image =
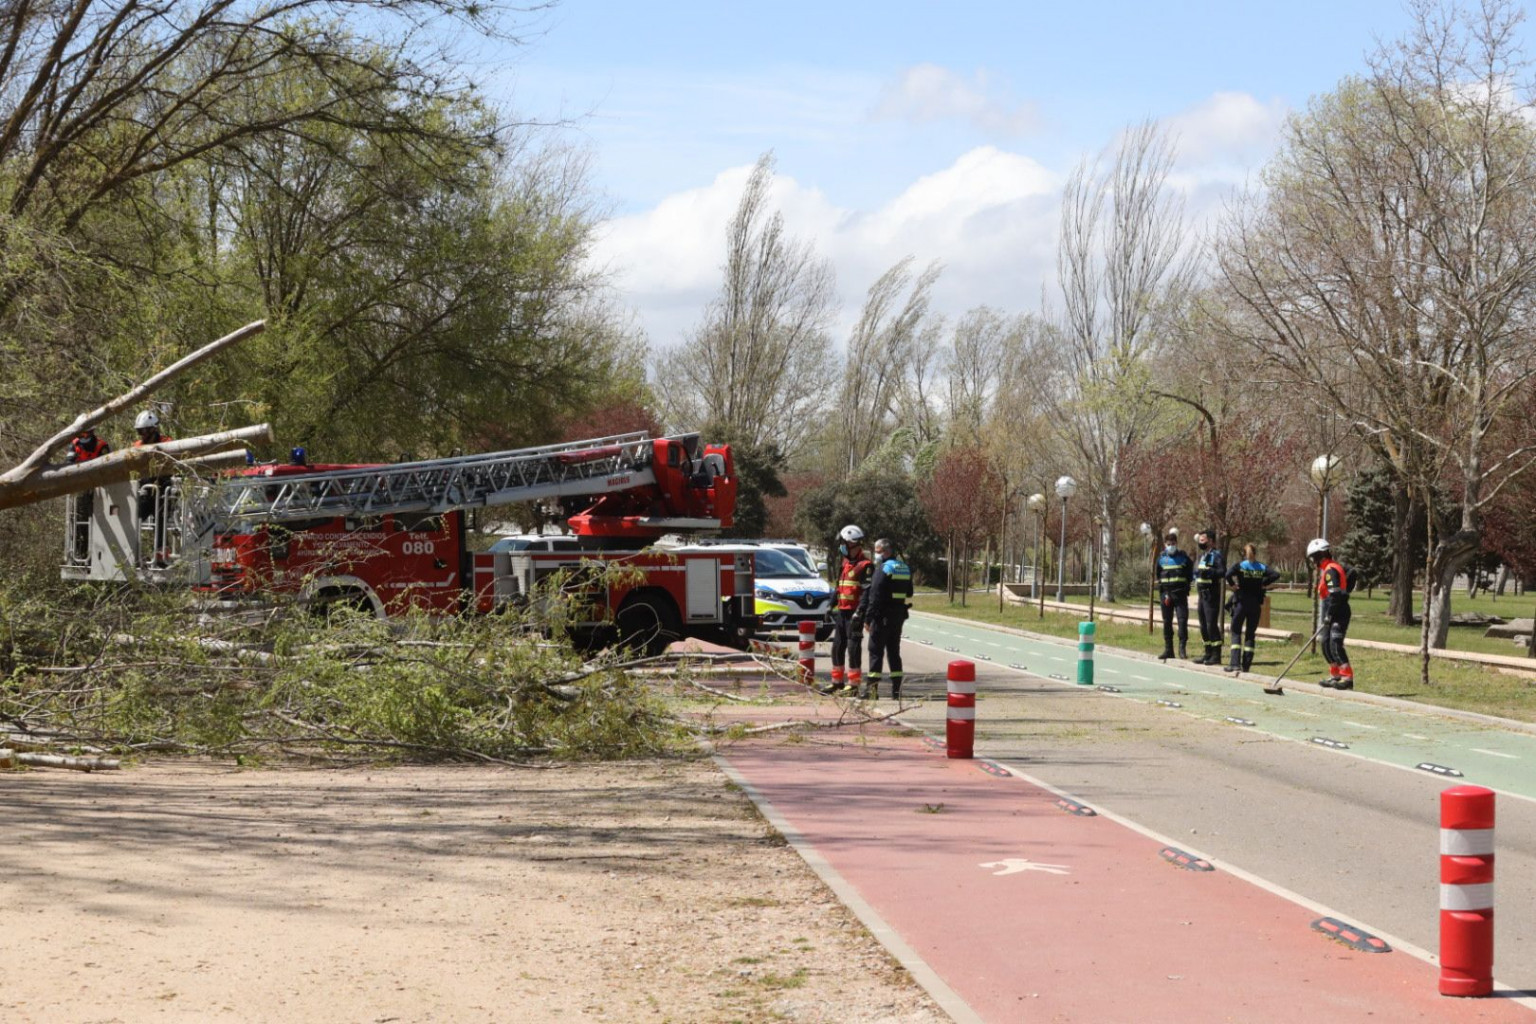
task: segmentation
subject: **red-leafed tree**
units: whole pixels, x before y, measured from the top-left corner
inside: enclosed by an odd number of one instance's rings
[[[935,532],[944,539],[948,561],[947,590],[952,601],[958,584],[962,605],[969,585],[971,558],[1000,519],[1002,487],[982,450],[977,446],[953,447],[940,456],[929,479],[918,487],[919,500]]]

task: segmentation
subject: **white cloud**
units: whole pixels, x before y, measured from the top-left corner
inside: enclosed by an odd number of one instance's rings
[[[1014,99],[985,69],[979,69],[968,79],[949,69],[929,63],[906,68],[895,82],[886,86],[874,111],[875,116],[921,123],[956,121],[969,124],[990,134],[1015,137],[1035,131],[1041,123],[1035,104]]]
[[[1290,108],[1280,100],[1264,103],[1248,93],[1219,92],[1197,105],[1166,119],[1164,123],[1174,134],[1178,146],[1180,163],[1184,165],[1254,165],[1275,148]]]
[[[835,201],[821,188],[785,174],[775,175],[770,198],[793,236],[808,239],[834,264],[842,306],[841,343],[871,283],[892,264],[910,254],[921,266],[936,259],[946,267],[934,293],[935,309],[952,318],[981,303],[1012,313],[1040,309],[1043,287],[1053,287],[1063,168],[1077,161],[1074,153],[1060,155],[1061,168],[1051,167],[1028,155],[994,146],[979,146],[962,153],[949,165],[884,193],[891,198],[861,206],[842,197],[869,194],[870,167],[834,160],[825,173],[849,180]],[[752,167],[742,164],[718,173],[710,183],[674,193],[646,210],[608,222],[593,257],[611,271],[624,300],[637,310],[654,346],[673,346],[695,325],[719,286],[727,226]],[[1164,120],[1178,136],[1179,157],[1168,184],[1184,194],[1186,213],[1193,226],[1208,226],[1232,188],[1251,176],[1275,149],[1287,110],[1281,103],[1263,103],[1246,94],[1222,93]]]
[[[771,192],[773,207],[783,213],[790,234],[811,240],[836,268],[845,322],[855,317],[865,289],[894,262],[910,254],[922,263],[937,259],[947,268],[934,297],[942,310],[955,314],[982,303],[1018,311],[1037,305],[1041,282],[1052,266],[1059,179],[1032,159],[984,146],[964,154],[949,167],[915,181],[891,201],[868,211],[845,209],[832,204],[821,191],[777,174]],[[648,211],[609,222],[594,257],[616,275],[615,283],[639,312],[653,343],[666,347],[680,340],[718,288],[727,227],[751,168],[739,167],[720,173],[709,185],[673,195]]]

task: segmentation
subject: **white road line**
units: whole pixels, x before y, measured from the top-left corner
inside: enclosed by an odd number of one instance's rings
[[[1106,667],[1101,667],[1097,670],[1102,673],[1109,674],[1120,674],[1119,670]]]
[[[1184,689],[1184,685],[1176,682],[1160,681],[1162,685],[1177,689]]]
[[[1291,713],[1311,717],[1319,717],[1321,716],[1317,713],[1310,712],[1292,708],[1287,710]]]
[[[1517,756],[1497,751],[1489,750],[1481,748],[1469,748],[1474,752],[1482,753],[1487,755],[1509,759],[1519,759]]]
[[[1348,725],[1370,730],[1375,730],[1380,727],[1377,726],[1361,723],[1350,720],[1341,720],[1342,723]]]
[[[1431,738],[1429,737],[1417,734],[1407,733],[1401,733],[1403,737],[1421,741],[1427,741]]]
[[[1067,660],[1067,659],[1054,655],[1048,655],[1049,659],[1054,661],[1063,662]]]
[[[1151,681],[1149,677],[1146,677],[1142,675],[1133,674],[1133,678],[1142,681]]]
[[[1200,690],[1199,693],[1206,695],[1220,696],[1221,694],[1217,691],[1204,690]]]

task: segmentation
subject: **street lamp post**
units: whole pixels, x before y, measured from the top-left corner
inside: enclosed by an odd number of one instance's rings
[[[1089,610],[1088,617],[1090,622],[1094,621],[1095,605],[1097,589],[1094,573],[1095,558],[1098,547],[1100,534],[1103,526],[1103,520],[1095,516],[1093,522],[1093,529],[1089,541],[1089,552],[1087,580],[1089,589]]]
[[[1332,486],[1339,461],[1336,457],[1325,453],[1314,460],[1310,467],[1310,476],[1320,495],[1319,516],[1319,536],[1326,541],[1328,534],[1329,492]],[[1312,576],[1309,562],[1309,579],[1312,583],[1312,601],[1313,607],[1312,624],[1313,628],[1312,653],[1316,653],[1317,644],[1316,635],[1320,619],[1320,608],[1316,582]]]
[[[1055,482],[1055,492],[1062,500],[1062,513],[1061,536],[1058,555],[1058,579],[1057,602],[1064,602],[1064,555],[1066,524],[1066,508],[1068,500],[1074,495],[1077,489],[1077,483],[1071,476],[1062,476]]]
[[[1148,629],[1149,635],[1153,633],[1156,602],[1156,574],[1155,569],[1152,565],[1152,528],[1150,523],[1142,522],[1139,527],[1139,531],[1144,541],[1144,558],[1149,568],[1149,586]]]
[[[1040,493],[1036,493],[1029,496],[1026,501],[1027,507],[1036,517],[1036,536],[1034,548],[1034,564],[1031,575],[1031,600],[1038,597],[1041,589],[1039,577],[1040,572],[1041,538],[1043,519],[1046,506],[1046,497]]]

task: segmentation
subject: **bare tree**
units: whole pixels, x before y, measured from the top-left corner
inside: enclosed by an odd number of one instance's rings
[[[1507,481],[1530,466],[1536,451],[1522,445],[1489,459],[1488,432],[1536,375],[1536,134],[1530,126],[1536,104],[1511,34],[1523,15],[1505,0],[1486,0],[1471,14],[1421,1],[1413,4],[1414,27],[1404,42],[1382,49],[1365,79],[1347,81],[1291,123],[1282,153],[1266,171],[1267,197],[1234,217],[1220,260],[1224,278],[1254,319],[1246,338],[1285,379],[1344,416],[1394,471],[1428,520],[1431,536],[1425,582],[1425,678],[1429,648],[1446,644],[1451,582],[1480,546],[1482,511]],[[1458,527],[1436,536],[1433,512],[1437,490],[1451,493],[1459,503]]]
[[[935,262],[913,277],[911,257],[906,257],[887,270],[869,289],[861,315],[850,338],[838,403],[840,467],[845,473],[853,473],[872,454],[895,426],[904,382],[916,347],[928,323],[932,288],[942,271]]]
[[[1148,388],[1148,361],[1163,341],[1167,310],[1179,302],[1187,286],[1191,268],[1180,202],[1166,186],[1175,151],[1167,135],[1149,120],[1130,129],[1122,139],[1109,169],[1085,162],[1072,173],[1065,187],[1057,267],[1065,307],[1054,329],[1059,338],[1059,379],[1045,391],[1056,404],[1056,419],[1086,478],[1087,490],[1097,498],[1103,553],[1098,582],[1100,598],[1114,601],[1114,574],[1118,562],[1117,525],[1122,512],[1124,453],[1141,439],[1158,414],[1158,401]]]
[[[818,257],[810,244],[787,235],[782,215],[768,208],[774,163],[771,153],[762,156],[753,169],[727,233],[727,249],[721,292],[708,308],[701,324],[668,363],[669,378],[656,382],[674,419],[710,420],[732,440],[754,446],[769,445],[792,457],[815,428],[832,380],[828,326],[835,311],[834,280],[830,262]]]

